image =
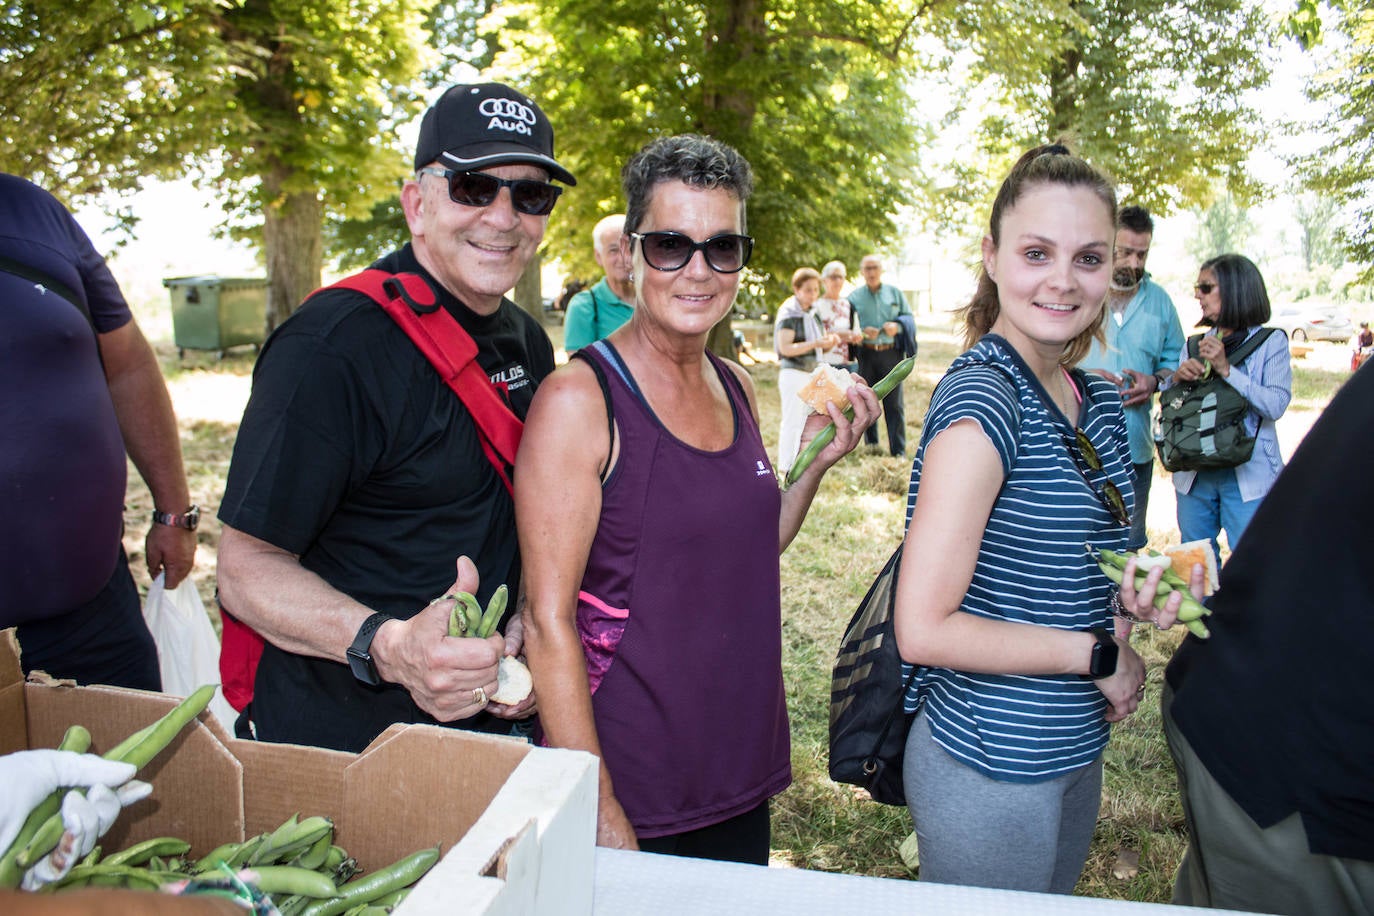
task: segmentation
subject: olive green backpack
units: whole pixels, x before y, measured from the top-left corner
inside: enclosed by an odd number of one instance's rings
[[[1224,379],[1212,372],[1205,378],[1176,385],[1161,393],[1158,419],[1155,429],[1156,446],[1162,464],[1168,471],[1201,470],[1236,467],[1251,459],[1256,438],[1248,434],[1243,420],[1251,408],[1248,401]],[[1232,366],[1239,365],[1264,342],[1275,329],[1263,328],[1241,344],[1227,359]],[[1187,348],[1190,358],[1198,358],[1198,346],[1203,334],[1188,338]]]

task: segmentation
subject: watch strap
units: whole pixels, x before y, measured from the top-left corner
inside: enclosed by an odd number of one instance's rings
[[[375,612],[365,619],[346,652],[350,667],[356,679],[370,686],[376,686],[381,682],[370,652],[370,647],[377,631],[381,625],[394,618],[390,615],[380,612]]]
[[[155,508],[152,513],[153,522],[172,527],[182,528],[188,530],[196,530],[199,520],[199,506],[193,504],[180,514],[161,512]]]

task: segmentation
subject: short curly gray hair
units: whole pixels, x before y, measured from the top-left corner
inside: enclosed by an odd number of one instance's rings
[[[694,134],[655,138],[630,159],[622,170],[622,183],[627,202],[625,230],[627,234],[638,231],[650,203],[654,185],[675,180],[704,189],[723,189],[735,195],[741,203],[741,231],[743,231],[745,204],[753,189],[753,174],[749,163],[734,148],[712,138]]]

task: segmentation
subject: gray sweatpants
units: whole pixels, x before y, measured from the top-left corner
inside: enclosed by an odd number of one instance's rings
[[[1086,860],[1100,807],[1102,758],[1073,772],[1046,781],[1030,783],[993,780],[953,758],[933,741],[924,708],[914,719],[906,746],[903,768],[904,785],[918,840],[921,881],[1064,894],[1072,893]]]

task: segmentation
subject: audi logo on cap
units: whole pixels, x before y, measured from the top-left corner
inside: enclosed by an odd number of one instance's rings
[[[532,126],[536,124],[536,117],[531,107],[518,100],[506,98],[486,98],[479,104],[479,111],[483,116],[518,120]]]

